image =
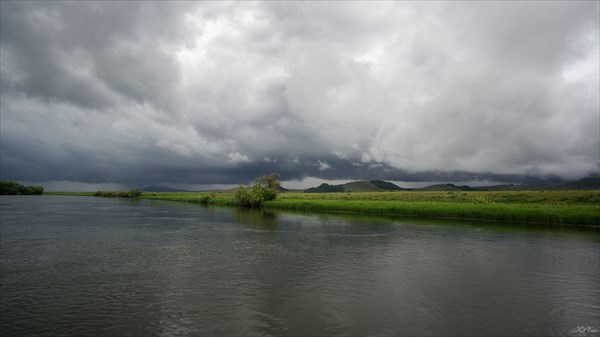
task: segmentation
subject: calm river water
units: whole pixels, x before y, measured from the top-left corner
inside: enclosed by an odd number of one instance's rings
[[[408,219],[382,219],[244,211],[226,208],[205,208],[190,204],[143,200],[137,201],[88,197],[37,196],[9,196],[0,198],[0,336],[62,336],[297,335],[324,335],[547,336],[600,336],[600,239],[597,234],[480,225],[423,223]]]

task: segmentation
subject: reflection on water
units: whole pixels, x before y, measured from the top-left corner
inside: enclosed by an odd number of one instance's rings
[[[258,209],[239,208],[235,208],[231,210],[235,213],[235,221],[240,224],[244,224],[259,229],[273,230],[277,230],[278,226],[278,214],[268,210]]]
[[[198,207],[190,204],[150,201],[45,196],[41,197],[1,197],[0,254],[0,336],[51,335],[253,335],[495,335],[508,336],[537,335],[568,335],[579,326],[591,326],[600,331],[600,240],[597,234],[476,224],[420,222],[414,220],[332,215],[309,215],[251,210]]]

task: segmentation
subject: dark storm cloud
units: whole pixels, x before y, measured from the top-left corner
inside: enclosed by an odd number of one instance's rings
[[[489,180],[511,182],[572,178],[599,171],[599,7],[597,2],[455,2],[439,3],[381,2],[316,3],[76,2],[2,2],[0,15],[0,149],[2,178],[29,181],[71,181],[136,185],[163,182],[186,184],[243,183],[258,175],[278,171],[286,181],[314,177],[326,179],[379,179],[412,181]]]
[[[81,4],[66,2],[29,2],[24,4],[17,2],[2,2],[1,33],[4,63],[15,71],[9,73],[17,77],[13,84],[19,91],[44,100],[78,105],[83,108],[100,108],[122,104],[119,95],[142,102],[156,102],[162,98],[162,92],[167,92],[177,79],[177,69],[169,54],[157,48],[166,40],[175,44],[180,42],[176,33],[171,33],[170,29],[179,30],[177,23],[181,13],[173,10],[178,7],[159,3],[121,2],[106,4],[89,2]]]

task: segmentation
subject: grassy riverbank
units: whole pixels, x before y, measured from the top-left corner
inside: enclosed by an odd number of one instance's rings
[[[462,219],[511,223],[571,224],[575,225],[600,226],[600,191],[504,191],[502,192],[397,192],[363,193],[288,193],[282,194],[276,201],[265,203],[266,207],[285,209],[337,212],[352,212],[383,215],[395,215],[434,218]]]
[[[478,192],[404,192],[300,193],[286,192],[279,195],[276,200],[265,202],[262,207],[269,209],[326,212],[341,212],[446,219],[462,219],[511,223],[565,224],[571,225],[600,226],[600,191],[512,191]],[[220,192],[144,192],[139,198],[177,201],[224,206],[236,206],[232,191]],[[95,193],[49,193],[47,194],[91,195]]]

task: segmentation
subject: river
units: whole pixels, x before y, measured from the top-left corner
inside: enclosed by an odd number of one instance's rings
[[[0,197],[0,336],[203,336],[207,335],[264,336],[295,335],[310,336],[355,335],[431,336],[600,336],[600,237],[595,233],[477,224],[429,222],[413,220],[265,212],[205,207],[190,204],[160,201],[58,196],[4,196]]]

